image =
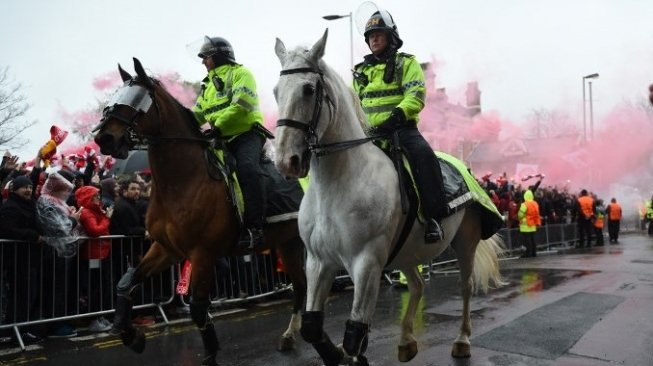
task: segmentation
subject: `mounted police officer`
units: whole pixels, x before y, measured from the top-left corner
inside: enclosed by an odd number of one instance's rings
[[[438,161],[431,147],[418,130],[419,112],[424,108],[426,89],[423,72],[419,63],[413,55],[397,52],[403,43],[397,31],[397,27],[389,13],[384,10],[377,10],[367,21],[364,33],[365,40],[372,53],[366,56],[363,62],[355,66],[353,87],[360,97],[362,107],[375,133],[390,136],[397,132],[400,145],[407,157],[412,168],[426,219],[425,243],[433,243],[444,238],[444,232],[438,222],[446,216],[447,212],[441,172]]]
[[[244,224],[246,229],[241,237],[240,245],[252,248],[260,245],[263,239],[264,201],[264,190],[260,176],[260,158],[265,139],[262,125],[263,117],[258,107],[258,99],[255,79],[249,70],[236,62],[232,45],[222,37],[205,37],[204,42],[198,54],[209,74],[203,79],[200,93],[193,110],[199,123],[209,122],[226,142],[226,147],[236,160],[236,171],[245,201]]]

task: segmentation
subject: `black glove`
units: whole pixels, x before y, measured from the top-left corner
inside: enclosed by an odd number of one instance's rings
[[[390,116],[381,124],[374,129],[376,133],[384,135],[388,135],[392,133],[398,125],[399,126],[406,123],[406,118],[404,112],[399,108],[395,108],[392,112]]]

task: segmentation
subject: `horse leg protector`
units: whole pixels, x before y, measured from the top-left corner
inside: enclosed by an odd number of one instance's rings
[[[198,328],[200,332],[204,346],[206,354],[205,360],[215,359],[215,355],[219,349],[219,344],[216,333],[214,329],[213,323],[210,322],[208,315],[208,309],[210,301],[208,299],[199,301],[191,300],[190,307],[191,318]]]
[[[128,330],[132,328],[131,321],[131,313],[133,302],[131,298],[127,296],[123,295],[118,295],[115,308],[115,312],[113,324],[113,328],[121,333]]]
[[[343,352],[335,346],[328,336],[323,330],[324,313],[320,311],[311,311],[309,312],[305,312],[302,316],[302,321],[301,334],[304,340],[311,343],[322,359],[326,366],[337,366],[344,357]]]
[[[206,358],[211,358],[215,359],[215,356],[220,348],[216,333],[214,329],[214,325],[210,322],[205,328],[200,330],[201,337],[204,345],[206,354]]]
[[[370,328],[369,324],[364,323],[351,320],[347,320],[343,343],[343,349],[351,356],[356,356],[363,353],[367,346],[367,338]]]
[[[131,323],[131,313],[133,302],[130,295],[135,286],[133,284],[133,276],[136,269],[130,266],[121,278],[116,287],[117,293],[117,298],[113,325],[114,329],[120,331],[121,333],[132,328]]]
[[[210,302],[207,298],[206,300],[194,301],[196,300],[191,300],[190,307],[190,312],[192,320],[200,330],[205,329],[208,324],[210,323],[208,319],[208,309]]]

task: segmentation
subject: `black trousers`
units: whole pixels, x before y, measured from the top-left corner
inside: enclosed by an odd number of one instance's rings
[[[596,239],[596,244],[597,246],[601,246],[604,245],[603,234],[603,228],[599,228],[595,226],[594,228],[594,232]]]
[[[524,252],[523,257],[537,257],[537,248],[535,240],[536,232],[520,232],[521,238],[522,238],[522,242],[526,249],[525,254]]]
[[[236,160],[236,172],[244,198],[245,207],[244,220],[245,226],[249,228],[262,228],[265,212],[265,194],[263,184],[260,175],[261,170],[260,161],[263,146],[265,142],[265,138],[253,129],[238,136],[227,144],[227,148]]]
[[[620,228],[620,221],[618,220],[608,220],[608,227],[609,239],[611,242],[614,241],[618,241],[618,239]]]
[[[439,162],[432,149],[417,128],[414,122],[408,122],[409,126],[399,128],[398,133],[400,144],[409,162],[414,175],[421,201],[424,213],[427,218],[433,218],[437,220],[444,218],[447,214],[446,200],[444,191],[442,174],[440,168]]]
[[[593,230],[593,225],[590,219],[583,218],[578,219],[579,248],[581,248],[584,246],[588,248],[591,247],[591,238]]]

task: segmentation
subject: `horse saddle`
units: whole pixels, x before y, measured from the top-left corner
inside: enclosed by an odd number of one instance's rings
[[[483,239],[489,238],[503,226],[503,219],[488,195],[461,160],[443,152],[434,151],[439,163],[443,181],[443,186],[448,209],[448,217],[461,209],[472,205],[481,210],[483,221],[482,235]],[[389,156],[394,163],[400,177],[400,188],[402,192],[402,198],[412,205],[415,204],[419,206],[419,195],[411,168],[407,158],[403,154],[399,158],[394,154],[398,154],[400,150],[387,146],[382,146],[382,150]],[[418,219],[423,222],[423,213],[418,209]]]
[[[261,172],[260,176],[263,183],[266,199],[266,210],[265,215],[267,223],[280,222],[297,218],[300,204],[303,197],[303,191],[297,179],[287,179],[280,174],[270,159],[263,153],[260,160]],[[226,149],[209,147],[205,151],[208,173],[215,180],[224,180],[228,187],[232,204],[237,211],[242,224],[244,209],[244,198],[236,172],[236,162]]]

